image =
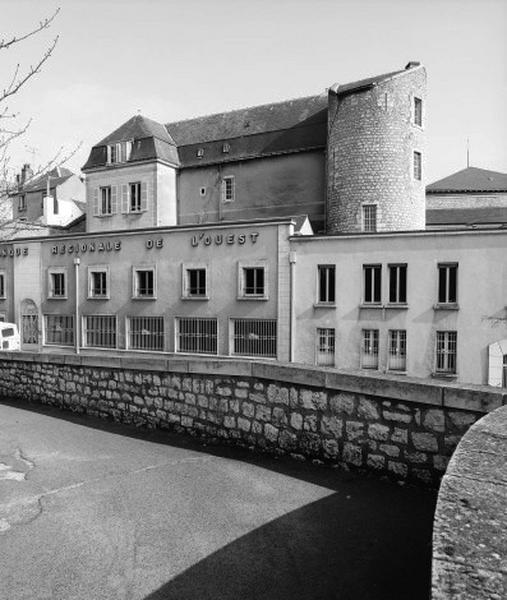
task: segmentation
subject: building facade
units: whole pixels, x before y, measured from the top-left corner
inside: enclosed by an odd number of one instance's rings
[[[0,246],[0,317],[19,323],[25,348],[54,352],[161,352],[188,355],[232,356],[320,365],[329,368],[386,372],[423,378],[438,377],[477,384],[506,385],[507,359],[507,229],[425,229],[424,140],[426,107],[425,70],[419,63],[408,63],[407,68],[350,84],[332,86],[325,94],[163,125],[137,115],[93,147],[86,165],[87,224],[85,233],[13,241]]]

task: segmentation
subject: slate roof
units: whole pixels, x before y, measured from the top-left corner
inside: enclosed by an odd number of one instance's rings
[[[474,167],[468,167],[431,184],[426,187],[426,192],[430,194],[435,193],[455,193],[478,192],[507,192],[507,174]]]
[[[368,89],[381,82],[401,73],[406,73],[408,69],[403,69],[395,71],[352,82],[345,84],[334,84],[330,89],[339,95],[356,92],[362,89]]]
[[[478,225],[507,224],[507,207],[498,207],[488,208],[455,209],[430,209],[426,210],[426,226],[462,225]]]
[[[21,189],[14,192],[13,194],[29,192],[45,191],[47,188],[47,176],[50,175],[50,187],[54,188],[60,185],[75,174],[68,169],[63,167],[58,167],[36,178],[24,185]]]
[[[105,146],[109,144],[124,141],[153,137],[170,144],[175,145],[174,141],[169,134],[163,125],[153,120],[138,114],[133,117],[126,122],[99,142],[96,146]]]

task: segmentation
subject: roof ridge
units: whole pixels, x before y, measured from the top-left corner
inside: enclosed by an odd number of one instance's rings
[[[197,120],[202,118],[215,117],[223,115],[245,111],[251,109],[264,108],[270,106],[280,105],[299,100],[309,100],[309,99],[327,96],[327,91],[326,91],[319,94],[297,97],[274,102],[268,102],[263,104],[251,105],[240,108],[213,113],[210,113],[169,122],[164,125],[167,129],[168,124],[183,123]]]

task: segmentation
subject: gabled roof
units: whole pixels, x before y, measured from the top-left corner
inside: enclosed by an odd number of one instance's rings
[[[72,171],[63,167],[57,167],[35,178],[24,185],[14,194],[21,192],[23,193],[28,192],[46,191],[48,176],[50,177],[50,187],[54,188],[60,185],[75,174]]]
[[[175,145],[173,140],[163,125],[153,120],[138,114],[127,121],[97,144],[94,146],[103,146],[114,143],[136,139],[148,138],[152,137],[173,145]]]
[[[427,186],[426,193],[455,193],[478,192],[507,192],[507,174],[474,167],[468,167]]]

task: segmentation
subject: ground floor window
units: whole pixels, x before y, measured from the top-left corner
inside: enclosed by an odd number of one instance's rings
[[[361,361],[361,367],[365,369],[378,369],[379,361],[379,330],[375,329],[364,329],[362,332]]]
[[[83,317],[83,339],[85,347],[110,348],[116,348],[117,344],[117,318],[113,315],[92,315]]]
[[[74,346],[74,316],[64,315],[44,315],[45,329],[45,344],[51,345],[70,346]]]
[[[456,374],[457,350],[457,331],[437,331],[436,348],[436,371],[440,373]]]
[[[405,371],[406,369],[406,330],[389,330],[388,349],[388,370]]]
[[[213,354],[217,354],[218,350],[218,320],[215,318],[178,318],[176,321],[176,351],[184,353]]]
[[[245,356],[251,356],[271,358],[276,358],[277,354],[277,321],[273,319],[231,319],[231,325],[232,335],[231,354]]]
[[[317,365],[326,366],[334,366],[335,362],[335,328],[317,328]]]
[[[149,317],[129,317],[127,321],[128,329],[128,343],[130,349],[160,351],[164,351],[164,317],[154,316]]]

